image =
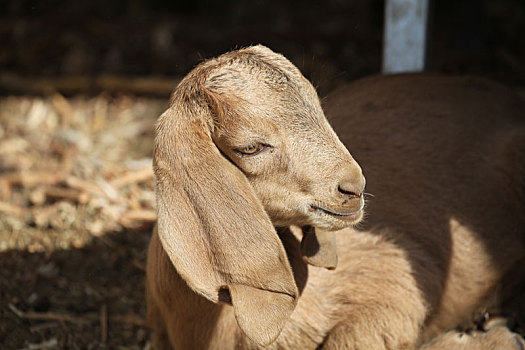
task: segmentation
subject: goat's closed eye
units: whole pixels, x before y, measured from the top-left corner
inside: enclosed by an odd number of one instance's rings
[[[270,146],[265,144],[259,143],[254,143],[238,148],[234,149],[235,152],[243,156],[253,156],[258,154],[264,150],[270,147]]]

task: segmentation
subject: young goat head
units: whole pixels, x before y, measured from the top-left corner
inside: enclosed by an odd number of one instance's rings
[[[327,122],[313,87],[288,60],[264,47],[256,46],[226,54],[200,64],[181,82],[172,96],[169,108],[157,121],[154,157],[154,165],[158,210],[158,234],[163,247],[177,271],[195,292],[214,302],[232,302],[238,324],[247,335],[258,344],[268,344],[276,338],[296,305],[298,292],[286,253],[274,226],[309,225],[330,230],[340,229],[357,223],[363,215],[365,181],[360,168]]]

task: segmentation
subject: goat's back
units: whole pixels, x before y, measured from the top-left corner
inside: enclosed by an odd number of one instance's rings
[[[326,114],[339,136],[362,167],[367,181],[367,191],[374,196],[367,203],[367,218],[359,230],[391,236],[406,251],[419,288],[430,306],[450,315],[463,313],[487,296],[487,292],[508,268],[523,256],[525,227],[525,102],[510,89],[484,79],[469,77],[448,77],[428,75],[399,75],[368,78],[342,88],[330,96],[325,104]],[[458,321],[442,319],[437,321],[443,327]],[[345,241],[344,234],[337,237]]]

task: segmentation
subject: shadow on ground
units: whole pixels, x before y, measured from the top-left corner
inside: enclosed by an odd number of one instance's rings
[[[94,349],[105,348],[118,348],[135,349],[144,348],[149,338],[149,332],[145,324],[144,270],[150,230],[109,234],[93,239],[91,243],[80,249],[58,250],[51,253],[33,253],[11,250],[0,254],[0,319],[0,338],[5,349],[40,348]]]

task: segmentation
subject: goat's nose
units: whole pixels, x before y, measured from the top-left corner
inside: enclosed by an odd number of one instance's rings
[[[351,199],[358,198],[362,196],[364,189],[365,185],[365,181],[363,176],[361,176],[357,179],[345,179],[340,182],[338,186],[338,191],[344,196]]]

